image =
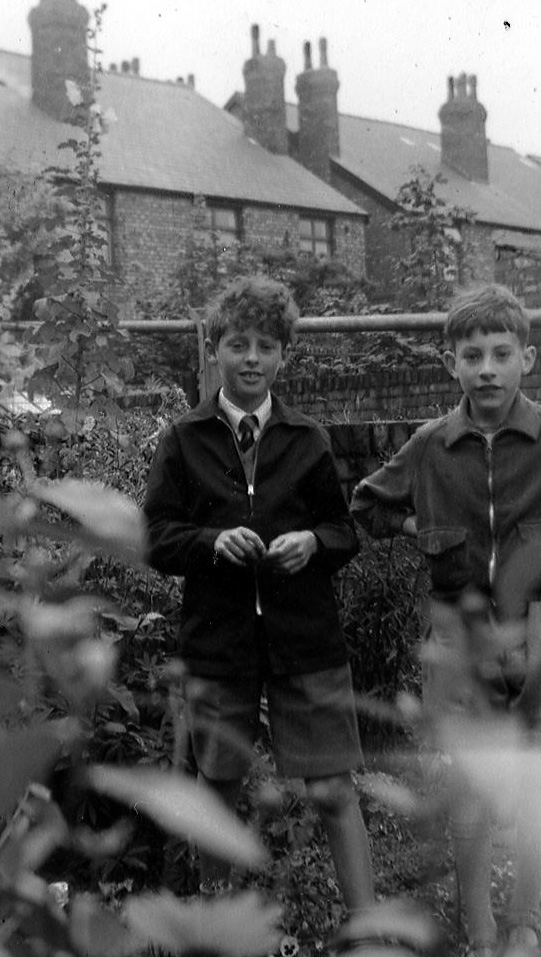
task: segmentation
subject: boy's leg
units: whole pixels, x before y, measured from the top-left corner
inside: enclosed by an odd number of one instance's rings
[[[516,922],[516,929],[510,931],[510,942],[531,947],[538,947],[541,943],[540,931],[541,927],[540,905],[541,899],[541,833],[537,824],[538,816],[538,794],[528,790],[523,792],[517,815],[516,844],[516,878],[512,909],[512,922]]]
[[[204,894],[213,894],[228,888],[231,869],[230,861],[216,857],[199,848],[200,891]],[[198,783],[211,789],[231,812],[235,812],[242,785],[242,779],[228,781],[212,780],[206,777],[202,771],[198,771]]]
[[[231,812],[235,812],[243,780],[250,767],[253,746],[259,730],[259,711],[261,692],[261,679],[256,676],[247,676],[241,680],[225,679],[193,678],[188,684],[186,702],[187,714],[193,751],[198,771],[198,783],[211,789]],[[213,893],[228,887],[231,866],[228,862],[199,848],[200,876],[200,888],[203,893]]]
[[[367,834],[349,769],[360,767],[362,759],[350,670],[346,665],[319,672],[304,674],[273,676],[267,685],[271,731],[278,772],[284,777],[300,777],[305,780],[309,797],[315,804],[326,831],[339,885],[347,907],[352,912],[362,911],[374,902],[372,863]]]
[[[307,792],[317,810],[326,832],[331,855],[344,901],[351,915],[358,914],[370,907],[374,902],[373,870],[370,847],[358,799],[349,772],[324,778],[315,778],[306,780]]]
[[[471,947],[480,952],[483,947],[493,945],[496,940],[496,925],[492,909],[490,891],[491,885],[492,834],[489,812],[475,794],[466,792],[462,783],[457,782],[456,790],[451,781],[451,806],[453,810],[450,826],[460,897],[465,919],[468,939]]]

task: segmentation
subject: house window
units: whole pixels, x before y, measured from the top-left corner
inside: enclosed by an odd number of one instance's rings
[[[205,225],[213,234],[217,245],[225,250],[233,245],[238,241],[240,229],[239,218],[239,214],[237,210],[232,208],[207,206],[205,209]]]
[[[330,257],[332,252],[332,224],[329,220],[323,219],[316,219],[300,218],[300,251],[313,254],[316,258]]]

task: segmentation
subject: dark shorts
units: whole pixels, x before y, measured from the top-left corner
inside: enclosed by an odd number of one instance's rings
[[[359,768],[362,764],[362,755],[349,665],[308,674],[268,676],[264,679],[256,677],[242,677],[230,679],[192,678],[188,684],[187,711],[193,749],[198,767],[210,780],[234,780],[246,776],[251,763],[253,746],[260,735],[260,719],[262,712],[267,713],[274,755],[279,775],[286,777],[315,778],[331,776]]]

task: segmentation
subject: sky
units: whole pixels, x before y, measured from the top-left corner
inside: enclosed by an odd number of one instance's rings
[[[102,66],[139,57],[142,76],[168,80],[194,73],[197,92],[221,107],[235,90],[243,90],[242,64],[251,56],[250,26],[259,24],[262,52],[270,39],[276,40],[277,52],[286,62],[286,99],[295,103],[295,76],[303,70],[303,44],[308,39],[312,44],[314,65],[318,65],[318,38],[327,38],[330,66],[337,71],[340,84],[338,103],[341,112],[439,131],[438,110],[447,97],[447,77],[464,72],[478,75],[478,97],[488,111],[487,134],[494,143],[511,146],[523,153],[541,153],[541,0],[181,0],[108,0],[100,40]],[[27,14],[40,0],[0,0],[0,48],[27,54],[32,50]],[[99,3],[84,3],[90,13]]]

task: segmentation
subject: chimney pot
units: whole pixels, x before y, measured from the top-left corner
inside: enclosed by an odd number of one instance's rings
[[[138,57],[134,57],[131,62],[131,68],[134,75],[138,76],[140,72],[140,60]]]
[[[444,103],[439,112],[441,127],[441,162],[452,169],[473,182],[488,182],[488,159],[487,142],[485,126],[487,114],[485,108],[477,99],[477,77],[463,73],[457,79],[448,79],[448,89],[456,91],[456,95],[452,96]]]
[[[452,101],[454,98],[455,92],[454,83],[454,79],[451,75],[447,80],[448,88],[448,101]]]
[[[111,63],[109,66],[109,72],[117,73],[117,64],[115,63]]]
[[[89,18],[86,9],[75,0],[40,0],[39,4],[31,9],[28,18],[32,36],[32,58],[31,63],[32,99],[38,107],[59,121],[80,122],[80,107],[75,107],[69,101],[66,90],[66,81],[72,81],[81,89],[84,101],[88,100],[90,88],[90,73],[88,64],[86,32]]]
[[[251,26],[252,49],[252,57],[260,56],[259,37],[259,25],[255,24]]]
[[[245,85],[245,92],[243,104],[243,119],[246,136],[256,141],[271,152],[287,155],[288,147],[284,85],[284,79],[286,67],[283,59],[276,55],[276,48],[274,40],[268,41],[268,50],[265,56],[260,55],[259,38],[259,27],[255,24],[252,28],[252,57],[244,63],[243,70]]]
[[[193,73],[189,73],[191,74],[188,74],[187,81],[188,85],[191,89],[195,89],[195,76]]]
[[[459,99],[463,99],[467,98],[467,79],[465,73],[461,73],[458,78],[456,82],[457,93]]]
[[[296,84],[299,106],[299,123],[298,150],[300,162],[323,180],[331,182],[331,168],[330,157],[340,155],[339,119],[337,97],[339,83],[337,73],[328,66],[326,38],[321,38],[319,42],[320,60],[320,67],[313,70],[312,63],[310,42],[304,43],[304,72],[298,75]]]
[[[130,66],[130,62],[124,59],[121,63],[121,69],[122,73],[128,74],[129,73],[131,68]]]

